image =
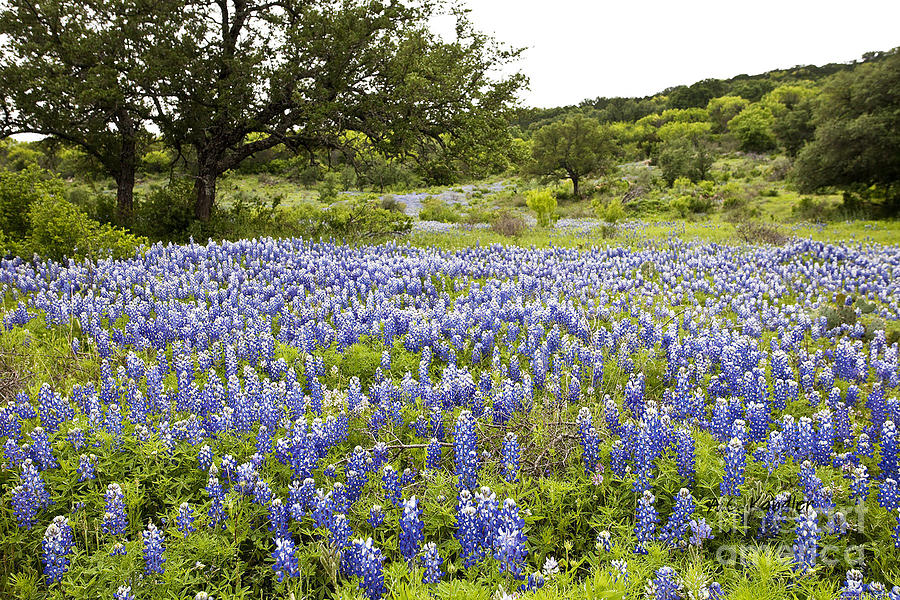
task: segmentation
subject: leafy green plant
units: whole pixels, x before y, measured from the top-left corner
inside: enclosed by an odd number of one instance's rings
[[[526,205],[535,213],[539,225],[545,227],[549,226],[555,219],[555,213],[557,206],[556,196],[551,190],[545,188],[526,191]]]

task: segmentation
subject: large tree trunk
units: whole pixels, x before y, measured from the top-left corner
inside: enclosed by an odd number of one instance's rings
[[[208,165],[201,163],[196,180],[195,186],[196,196],[195,215],[197,219],[203,222],[208,222],[215,202],[216,190],[216,182],[218,174],[217,170]]]
[[[126,111],[122,110],[116,123],[120,133],[120,142],[118,162],[114,179],[117,184],[117,202],[116,219],[119,225],[126,226],[131,224],[133,213],[133,204],[136,166],[137,159],[135,127],[130,115]]]
[[[117,210],[116,217],[117,223],[121,226],[127,226],[131,224],[133,216],[133,208],[135,177],[135,161],[134,144],[132,140],[130,160],[123,153],[121,156],[120,170],[115,178],[117,185]]]
[[[573,194],[576,199],[580,198],[579,187],[580,178],[577,176],[570,176],[573,183]]]

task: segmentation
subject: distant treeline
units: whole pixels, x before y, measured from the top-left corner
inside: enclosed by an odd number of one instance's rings
[[[757,102],[774,89],[782,85],[800,82],[820,83],[830,76],[840,72],[851,71],[861,64],[881,62],[898,51],[894,50],[866,52],[860,59],[844,63],[830,63],[822,66],[806,65],[785,69],[777,69],[754,75],[740,74],[728,79],[705,79],[689,85],[681,85],[665,89],[655,95],[642,97],[600,97],[585,100],[576,105],[547,108],[519,108],[510,122],[518,136],[527,137],[542,126],[577,113],[597,119],[602,123],[623,122],[633,122],[649,115],[671,109],[705,108],[711,99],[724,96],[738,96],[750,102]]]

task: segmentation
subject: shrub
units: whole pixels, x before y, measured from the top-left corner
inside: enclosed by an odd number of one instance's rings
[[[507,211],[498,214],[491,223],[491,230],[506,237],[518,237],[525,230],[526,226],[525,221],[519,216]]]
[[[447,223],[457,223],[461,221],[462,217],[456,209],[437,198],[431,197],[427,197],[423,202],[423,207],[419,214],[419,220],[436,221]]]
[[[29,214],[31,229],[25,248],[48,259],[61,260],[65,257],[76,258],[96,258],[109,257],[120,259],[132,256],[138,248],[146,243],[145,239],[134,236],[121,229],[92,220],[76,206],[58,196],[47,196],[34,204]]]
[[[538,224],[544,227],[549,226],[555,219],[555,213],[557,206],[557,200],[555,195],[550,189],[537,189],[526,192],[526,205],[535,212]]]
[[[380,205],[383,209],[394,212],[404,212],[406,207],[405,203],[398,201],[394,195],[389,194],[382,197],[380,201]]]
[[[321,183],[317,186],[318,196],[318,201],[324,204],[331,204],[337,201],[339,197],[339,193],[343,188],[342,183],[341,174],[333,171],[326,173]]]
[[[172,179],[165,187],[153,187],[146,197],[136,202],[134,225],[134,231],[155,241],[187,242],[192,235],[201,236],[201,226],[195,219],[194,204],[195,200],[193,183],[187,178]],[[211,218],[215,218],[215,213]]]
[[[63,194],[62,184],[59,179],[53,177],[50,173],[32,165],[18,172],[0,172],[0,229],[11,243],[23,240],[29,233],[31,229],[30,211],[33,205],[39,201],[51,197],[62,198]]]
[[[606,202],[595,207],[595,211],[599,219],[613,225],[624,217],[624,208],[621,200],[617,198],[613,198]]]
[[[818,201],[809,197],[802,197],[797,205],[793,207],[792,211],[799,219],[812,222],[823,222],[831,219],[831,210],[825,201]]]
[[[366,241],[374,241],[396,235],[408,233],[412,226],[412,220],[405,214],[380,208],[375,202],[364,199],[355,199],[350,202],[339,204],[323,209],[310,204],[304,204],[283,213],[279,218],[289,224],[295,234],[314,239],[335,239],[349,242]]]
[[[737,225],[736,229],[736,233],[739,238],[748,243],[757,244],[784,245],[788,240],[788,236],[783,233],[777,225],[754,221],[746,221]]]

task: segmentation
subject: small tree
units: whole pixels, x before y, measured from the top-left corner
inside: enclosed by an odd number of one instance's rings
[[[577,114],[563,121],[559,121],[546,125],[536,132],[533,139],[531,172],[538,175],[559,177],[564,176],[572,180],[574,196],[580,197],[580,183],[584,177],[605,172],[613,161],[613,146],[608,129],[596,120]]]
[[[774,149],[776,142],[773,127],[775,119],[769,108],[758,103],[749,106],[728,122],[728,129],[740,140],[742,150],[752,152],[762,152]]]
[[[538,224],[545,227],[549,225],[554,219],[555,211],[557,207],[557,201],[554,193],[548,189],[529,190],[526,194],[526,205],[536,213]]]

